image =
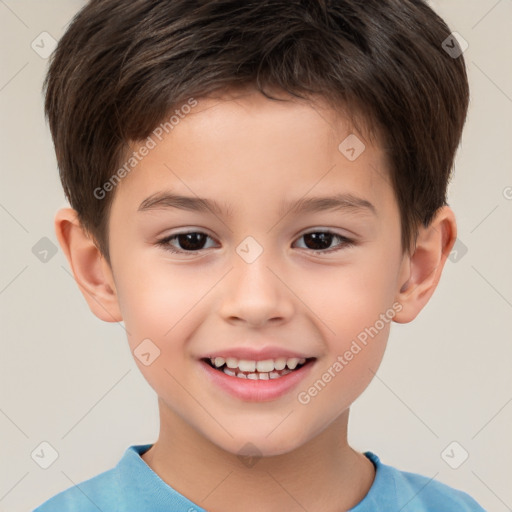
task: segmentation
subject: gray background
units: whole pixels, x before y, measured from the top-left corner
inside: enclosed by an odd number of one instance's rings
[[[28,511],[60,491],[114,466],[129,445],[155,442],[159,432],[156,396],[139,372],[129,351],[122,325],[104,323],[93,316],[72,277],[60,247],[54,256],[50,249],[58,244],[52,227],[55,210],[65,205],[49,131],[44,121],[41,85],[48,62],[30,46],[34,40],[43,54],[42,31],[58,40],[72,16],[84,3],[76,0],[31,1],[0,0],[0,32],[2,63],[0,74],[1,155],[0,227],[2,232],[0,270],[1,340],[0,375],[0,511]],[[512,0],[438,0],[430,3],[470,45],[465,53],[473,96],[448,198],[457,215],[459,230],[458,252],[450,257],[436,295],[413,323],[393,326],[387,353],[374,381],[352,408],[348,439],[357,450],[376,452],[384,463],[431,477],[468,492],[487,509],[497,512],[512,510],[512,440],[511,314],[512,306]],[[46,469],[41,468],[40,446],[45,440],[58,452],[58,458]],[[465,449],[470,457],[457,469],[451,468],[462,460]],[[455,440],[458,444],[443,457],[442,452]]]

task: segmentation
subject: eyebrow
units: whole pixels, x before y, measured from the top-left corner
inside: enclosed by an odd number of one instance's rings
[[[339,211],[348,211],[377,214],[375,206],[367,200],[350,194],[337,194],[332,196],[304,198],[294,201],[282,202],[279,214],[281,216],[290,214],[313,213],[332,210]],[[159,209],[167,209],[172,208],[202,212],[212,212],[220,215],[224,214],[228,217],[232,217],[232,210],[227,207],[223,209],[219,203],[213,200],[204,198],[179,195],[167,192],[160,192],[154,194],[143,200],[137,210],[141,212]]]
[[[168,192],[160,192],[152,195],[145,199],[138,207],[138,211],[146,211],[158,209],[167,209],[172,208],[203,212],[213,212],[222,215],[223,209],[220,204],[213,200],[203,198],[179,195]],[[232,214],[229,208],[226,209],[227,216],[231,217]]]

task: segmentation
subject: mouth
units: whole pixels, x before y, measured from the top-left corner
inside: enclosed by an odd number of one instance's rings
[[[232,357],[216,357],[214,358],[204,358],[201,360],[215,370],[229,377],[258,381],[275,380],[280,379],[289,374],[298,371],[304,367],[312,364],[317,358],[288,358],[282,357],[274,359],[254,360],[239,359]]]

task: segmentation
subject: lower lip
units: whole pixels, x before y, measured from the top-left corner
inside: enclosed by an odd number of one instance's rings
[[[204,361],[199,361],[207,376],[216,385],[231,395],[242,400],[254,402],[262,402],[275,400],[284,395],[298,385],[309,373],[315,361],[312,360],[303,366],[301,368],[276,379],[262,380],[245,379],[227,375],[222,371],[216,370]]]

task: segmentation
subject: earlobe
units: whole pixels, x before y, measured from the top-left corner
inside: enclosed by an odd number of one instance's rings
[[[417,238],[415,248],[412,254],[404,259],[402,276],[406,276],[405,282],[401,281],[396,300],[402,305],[402,309],[393,319],[398,323],[406,323],[412,321],[419,313],[427,303],[436,288],[446,261],[455,242],[457,233],[455,217],[453,212],[448,206],[440,208],[428,227],[420,227]]]
[[[92,237],[88,235],[82,227],[78,219],[77,212],[71,208],[63,208],[58,211],[55,217],[54,226],[59,243],[69,263],[75,279],[91,310],[99,318],[107,322],[118,322],[123,320],[120,311],[112,273],[110,267],[99,250],[96,246]]]

